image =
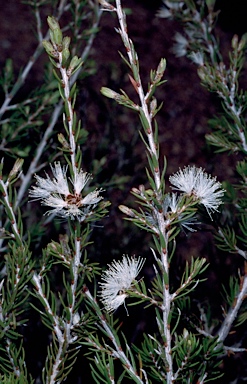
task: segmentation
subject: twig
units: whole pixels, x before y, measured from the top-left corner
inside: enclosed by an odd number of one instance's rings
[[[91,294],[88,288],[84,288],[84,292],[86,296],[92,304],[99,319],[100,323],[101,323],[104,330],[114,346],[115,350],[114,351],[114,356],[121,360],[124,364],[127,370],[138,380],[134,381],[137,382],[141,384],[144,384],[143,380],[140,377],[137,373],[133,366],[131,362],[127,357],[123,350],[119,344],[119,342],[115,337],[110,328],[96,301]]]
[[[0,119],[7,110],[12,100],[18,91],[25,82],[26,79],[31,69],[43,50],[43,48],[42,41],[39,41],[39,43],[33,54],[19,76],[16,82],[13,86],[11,92],[5,95],[5,99],[0,109]],[[60,3],[58,7],[58,14],[57,18],[59,19],[61,16],[65,8],[67,0],[60,0]],[[45,38],[48,38],[49,34],[49,32],[47,32]]]
[[[134,78],[132,82],[139,96],[142,109],[148,124],[148,128],[146,131],[148,142],[148,150],[151,156],[155,158],[158,165],[157,166],[154,172],[154,179],[156,188],[157,200],[162,204],[161,174],[159,164],[159,157],[154,138],[151,113],[149,111],[139,72],[138,58],[134,48],[133,42],[129,38],[127,30],[126,17],[122,9],[121,0],[116,0],[116,10],[120,26],[119,32],[126,50],[129,61],[134,74]],[[163,330],[166,342],[164,348],[168,365],[167,372],[167,384],[173,383],[173,367],[172,358],[170,325],[168,319],[170,313],[172,297],[169,291],[169,286],[163,279]],[[160,231],[161,237],[162,235],[166,243],[168,246],[169,235],[167,231],[163,211],[157,213],[158,226]],[[167,276],[169,272],[168,255],[168,247],[161,252],[162,266],[163,264],[164,272]]]
[[[247,293],[247,275],[245,275],[242,279],[242,280],[239,292],[234,303],[234,304],[227,314],[219,331],[218,332],[218,342],[222,344],[228,335],[234,321],[243,302],[246,297]]]
[[[32,161],[26,174],[22,176],[22,183],[17,195],[16,204],[16,208],[20,204],[27,189],[30,183],[30,181],[33,175],[37,170],[37,166],[47,144],[48,139],[52,133],[55,125],[61,112],[63,104],[61,100],[56,106],[54,110],[49,124],[36,150],[35,156]],[[84,62],[88,56],[93,43],[94,39],[96,35],[96,32],[91,34],[86,46],[81,54],[81,58]],[[91,29],[96,30],[99,23],[102,13],[99,9],[96,13],[96,18]],[[71,78],[70,82],[71,86],[75,83],[81,71],[77,71]]]

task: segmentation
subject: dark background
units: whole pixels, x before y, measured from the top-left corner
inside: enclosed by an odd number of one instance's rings
[[[130,190],[142,183],[146,184],[144,146],[139,137],[140,124],[137,116],[133,112],[116,105],[113,101],[104,99],[100,93],[101,86],[107,86],[117,91],[121,88],[134,97],[129,81],[126,67],[121,60],[118,51],[124,51],[120,38],[113,29],[117,26],[116,18],[110,13],[105,13],[101,20],[99,33],[94,42],[90,57],[96,61],[96,74],[79,82],[78,110],[89,135],[87,147],[83,151],[83,160],[86,169],[90,172],[90,163],[95,158],[99,160],[103,157],[107,159],[106,164],[98,177],[99,182],[110,180],[113,175],[128,176],[127,182],[124,188],[109,187],[106,192],[106,196],[112,203],[109,215],[93,232],[95,244],[91,251],[95,260],[106,266],[114,257],[119,258],[123,253],[141,255],[147,258],[147,266],[145,272],[147,279],[152,276],[150,246],[145,233],[124,221],[118,209],[119,204],[131,203]],[[205,134],[209,133],[208,119],[220,110],[220,103],[215,95],[209,93],[200,85],[195,66],[186,58],[175,58],[171,50],[175,33],[182,30],[178,23],[155,17],[161,3],[157,0],[149,1],[127,0],[122,4],[133,11],[127,18],[130,36],[133,40],[141,63],[141,73],[144,85],[148,83],[150,69],[155,69],[161,57],[167,58],[166,84],[159,88],[156,94],[158,101],[163,101],[164,105],[158,116],[161,156],[167,155],[167,176],[186,165],[193,164],[204,167],[207,172],[217,175],[219,180],[235,180],[234,167],[236,156],[230,155],[215,154],[205,141]],[[212,238],[210,224],[194,234],[180,234],[174,267],[181,273],[184,260],[192,255],[196,257],[207,257],[212,267],[207,271],[208,283],[201,287],[200,295],[208,297],[216,316],[221,314],[220,304],[221,300],[220,293],[221,283],[227,281],[229,275],[237,270],[238,262],[228,255],[223,255],[214,248]],[[6,58],[10,57],[14,58],[14,67],[17,74],[19,68],[23,67],[36,46],[33,16],[29,7],[17,0],[10,0],[1,5],[0,42],[0,63],[2,67]],[[220,0],[215,5],[221,11],[215,33],[220,37],[223,55],[227,62],[227,54],[232,36],[236,33],[240,35],[247,30],[245,1],[228,1]],[[37,342],[35,325],[42,329],[38,319],[34,318],[32,324],[26,346],[29,369],[35,376],[42,366],[41,357],[45,358],[47,339],[40,329],[41,339]],[[128,331],[132,342],[139,342],[143,331],[150,332],[154,324],[150,325],[148,313],[133,306],[128,319],[124,310],[120,309],[119,314],[123,319],[123,327]],[[236,383],[243,383],[241,377],[245,377],[246,356],[237,354],[228,358],[221,367],[226,374],[225,378],[218,383],[229,383],[238,376]],[[44,53],[30,73],[27,83],[23,88],[19,97],[25,96],[33,87],[41,84],[43,80],[43,68],[48,58]],[[87,372],[88,362],[80,355],[78,360],[77,369],[68,379],[67,383],[76,384],[92,382]],[[243,77],[242,82],[244,87],[247,79]],[[85,368],[82,376],[82,363]],[[246,336],[243,329],[243,341]],[[30,344],[30,334],[33,340]]]

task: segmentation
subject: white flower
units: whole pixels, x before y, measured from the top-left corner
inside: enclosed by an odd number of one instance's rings
[[[77,170],[73,180],[69,180],[72,187],[70,191],[68,180],[66,176],[67,167],[61,166],[60,162],[56,162],[51,168],[54,177],[50,179],[50,176],[46,175],[46,179],[39,176],[35,175],[37,182],[36,181],[37,186],[33,186],[28,195],[34,200],[42,200],[42,204],[54,208],[47,212],[49,214],[54,213],[57,215],[64,217],[76,218],[82,221],[90,214],[91,208],[95,206],[103,197],[98,194],[103,190],[97,190],[97,189],[83,197],[81,193],[85,186],[91,178],[91,175],[81,170]]]
[[[157,12],[157,16],[161,18],[168,18],[172,17],[172,13],[171,12],[168,8],[163,7]]]
[[[74,326],[79,324],[81,317],[77,311],[73,316],[72,322]]]
[[[181,34],[180,33],[176,33],[174,39],[176,42],[173,47],[173,52],[175,53],[176,57],[181,57],[186,55],[187,54],[187,50],[189,43],[187,39]]]
[[[194,166],[189,166],[184,168],[184,170],[180,169],[177,173],[170,177],[171,184],[175,186],[175,189],[179,190],[190,196],[194,196],[194,197],[199,203],[204,205],[210,216],[210,211],[216,211],[220,204],[222,204],[221,198],[224,194],[224,190],[222,188],[221,183],[216,181],[216,178],[209,175],[201,168],[197,168]]]
[[[145,260],[139,257],[138,259],[130,258],[124,255],[122,261],[114,261],[109,265],[109,269],[104,272],[102,277],[103,283],[99,283],[101,286],[101,292],[100,294],[102,303],[104,304],[105,309],[109,312],[116,310],[119,306],[123,304],[128,294],[126,291],[130,289],[133,284],[143,265]]]
[[[179,198],[176,193],[174,193],[168,194],[170,193],[166,194],[164,199],[163,206],[163,210],[165,214],[166,215],[170,210],[172,213],[176,213],[178,209]]]
[[[164,6],[158,11],[157,16],[161,18],[172,18],[174,13],[174,11],[181,11],[183,6],[183,2],[177,2],[175,3],[167,0],[163,0]]]
[[[189,56],[192,61],[196,64],[200,66],[204,66],[204,58],[203,53],[199,51],[195,52],[193,52],[195,51],[191,52]]]

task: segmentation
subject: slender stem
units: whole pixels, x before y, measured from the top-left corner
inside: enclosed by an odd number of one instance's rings
[[[59,68],[62,78],[62,82],[64,90],[64,97],[65,97],[68,109],[67,123],[69,130],[70,153],[73,175],[75,176],[77,172],[76,157],[76,146],[75,137],[74,116],[74,111],[73,111],[71,99],[70,94],[70,84],[69,77],[67,74],[67,69],[62,66],[62,54],[60,51],[59,56]]]
[[[11,343],[10,339],[7,338],[6,341],[6,346],[5,348],[7,352],[9,359],[13,369],[14,374],[18,377],[20,377],[21,373],[16,361],[15,360],[12,355],[11,347],[12,343]]]
[[[243,257],[244,257],[245,260],[247,260],[247,252],[243,250],[236,246],[238,245],[234,244],[234,249],[236,252],[238,254]],[[231,243],[230,245],[228,240],[224,234],[221,228],[218,231],[219,235],[223,238],[226,243],[227,245],[228,243],[232,248],[232,244]]]
[[[70,315],[70,319],[66,324],[66,331],[67,337],[70,341],[71,339],[71,331],[73,327],[73,321],[75,308],[76,300],[76,296],[78,283],[80,263],[81,257],[81,238],[77,235],[77,231],[75,234],[75,254],[71,262],[72,265],[73,277],[70,288],[71,289],[72,301],[68,307],[68,308]],[[74,341],[74,339],[71,340]]]
[[[39,42],[39,43],[33,54],[19,76],[16,82],[12,88],[11,92],[6,94],[5,99],[0,109],[0,119],[6,111],[8,107],[12,100],[23,84],[24,84],[27,77],[34,64],[42,52],[43,51],[43,47],[42,42]],[[58,8],[58,14],[57,18],[59,19],[61,16],[65,8],[67,0],[61,0],[59,5]],[[49,35],[48,31],[45,37],[47,39]]]
[[[240,289],[236,298],[234,304],[230,310],[228,312],[225,318],[221,327],[218,332],[218,342],[222,344],[228,335],[233,323],[236,318],[241,305],[246,297],[247,293],[247,275],[245,275],[242,279]]]
[[[61,329],[61,319],[58,319],[56,315],[54,314],[52,310],[49,302],[46,297],[45,292],[43,292],[42,285],[42,276],[39,274],[38,276],[35,272],[32,279],[32,280],[39,296],[42,297],[42,301],[44,302],[46,310],[47,313],[52,317],[53,321],[53,329],[56,336],[59,344],[58,349],[56,353],[55,361],[52,366],[52,370],[51,374],[47,376],[46,380],[46,384],[51,384],[60,383],[60,382],[56,380],[56,377],[59,372],[59,365],[61,364],[61,360],[63,352],[64,345],[66,341],[65,335],[64,334]]]
[[[204,19],[202,19],[199,25],[202,31],[203,35],[210,57],[212,65],[217,68],[222,78],[221,86],[225,87],[225,92],[218,90],[217,91],[218,94],[223,101],[227,109],[233,117],[234,123],[233,123],[238,135],[244,151],[247,152],[247,144],[245,135],[243,129],[242,123],[240,118],[242,111],[242,106],[238,107],[236,101],[237,84],[238,78],[237,63],[238,57],[234,56],[233,58],[234,60],[229,71],[221,71],[221,67],[217,63],[215,59],[216,56],[222,61],[217,42],[212,33],[212,25],[206,23]],[[208,39],[210,35],[211,39]],[[208,19],[212,21],[211,18]]]
[[[61,112],[63,104],[61,100],[56,106],[53,111],[50,122],[36,150],[35,156],[31,162],[27,172],[25,175],[22,175],[22,183],[19,189],[16,201],[16,208],[20,204],[29,185],[34,173],[38,170],[38,164],[42,155],[47,144],[48,140],[52,133],[55,125]],[[82,60],[85,61],[88,56],[94,40],[97,32],[91,34],[86,46],[83,51],[81,55]],[[102,14],[100,10],[95,11],[96,16],[92,28],[95,32],[96,31]],[[76,81],[81,71],[77,71],[71,78],[70,85],[72,86]]]
[[[148,124],[148,129],[145,130],[148,140],[148,149],[152,157],[153,157],[157,160],[157,164],[159,164],[159,158],[158,151],[155,142],[153,130],[151,113],[149,111],[139,72],[138,59],[136,52],[135,52],[133,43],[128,36],[126,18],[121,5],[121,0],[116,0],[116,12],[118,17],[120,28],[119,32],[127,52],[128,57],[134,76],[135,88],[138,93],[142,109]],[[165,283],[164,278],[163,279],[163,329],[165,337],[165,352],[168,365],[167,372],[167,384],[173,383],[173,368],[172,357],[170,324],[168,320],[171,307],[171,303],[172,297],[169,290],[169,284]],[[166,230],[165,220],[163,211],[157,213],[158,226],[160,234],[165,241],[166,246],[161,252],[161,257],[164,273],[168,277],[169,273],[168,250],[168,244],[169,236]],[[154,169],[154,178],[157,196],[157,200],[162,204],[161,174],[159,165]]]
[[[10,221],[13,233],[13,237],[16,241],[18,245],[24,249],[25,245],[20,235],[17,222],[11,201],[9,196],[8,189],[9,184],[8,179],[5,183],[0,177],[0,184],[2,188],[3,193],[3,197],[7,214]],[[18,364],[13,357],[16,357],[12,353],[11,346],[13,343],[13,341],[7,337],[5,337],[6,344],[5,348],[12,366],[13,371],[18,378],[21,374],[20,368],[19,370]],[[19,283],[21,279],[21,274],[26,272],[21,270],[19,265],[20,264],[16,263],[14,269],[14,291],[12,291],[12,296],[16,297],[18,292],[21,288],[20,289]],[[6,312],[4,317],[2,309],[2,303],[0,299],[0,319],[4,325],[5,320],[8,325],[8,319],[10,315]],[[2,330],[2,335],[9,329],[9,325]],[[1,296],[1,291],[4,280],[0,284],[0,298]],[[7,294],[10,294],[9,290]],[[22,362],[25,364],[25,361]]]
[[[39,43],[42,43],[43,39],[42,28],[41,18],[40,15],[39,7],[35,7],[35,12],[34,12],[36,20],[37,30],[38,39]]]
[[[114,356],[122,361],[128,371],[133,375],[134,375],[140,384],[144,384],[143,380],[140,377],[134,368],[131,362],[126,355],[123,350],[118,340],[116,340],[115,336],[108,324],[97,303],[94,299],[90,292],[88,288],[87,287],[84,291],[85,294],[93,305],[94,308],[96,312],[100,322],[101,323],[104,330],[114,346],[115,350],[114,351]]]
[[[0,180],[0,184],[2,188],[3,193],[3,197],[5,204],[7,214],[9,219],[11,223],[13,233],[18,244],[19,245],[23,245],[23,244],[19,231],[16,219],[11,201],[10,202],[8,191],[8,185],[7,181],[6,184],[1,178]]]

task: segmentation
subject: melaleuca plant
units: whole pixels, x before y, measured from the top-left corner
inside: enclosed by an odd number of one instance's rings
[[[122,205],[118,208],[127,215],[127,219],[142,229],[152,233],[153,237],[152,251],[155,275],[151,288],[147,289],[144,280],[137,280],[143,260],[124,257],[122,262],[113,262],[102,276],[100,297],[106,311],[110,313],[126,302],[127,297],[137,298],[137,304],[144,303],[148,306],[153,306],[157,324],[156,332],[144,336],[142,345],[138,347],[129,345],[124,335],[119,336],[107,326],[108,316],[103,320],[95,302],[85,290],[86,295],[92,300],[91,304],[99,318],[100,326],[111,342],[109,347],[109,340],[92,337],[87,337],[87,343],[96,354],[93,375],[97,382],[114,382],[113,368],[106,375],[107,367],[114,367],[110,357],[119,359],[122,363],[125,371],[119,378],[120,382],[126,374],[136,383],[160,382],[193,382],[202,383],[213,380],[221,376],[218,368],[221,356],[230,348],[223,345],[241,306],[246,290],[246,284],[240,285],[240,293],[233,307],[233,295],[228,295],[230,307],[220,328],[210,332],[209,324],[194,324],[189,320],[190,331],[185,328],[181,333],[182,313],[191,292],[195,290],[207,266],[206,259],[193,259],[185,265],[184,272],[177,288],[174,288],[170,278],[170,270],[173,266],[173,259],[176,254],[176,240],[182,227],[194,232],[198,221],[198,207],[203,206],[212,221],[214,220],[214,212],[219,210],[225,192],[220,183],[201,169],[194,166],[188,166],[180,170],[169,178],[173,193],[166,191],[166,159],[160,159],[159,152],[158,127],[155,117],[160,108],[154,95],[156,88],[164,83],[163,77],[166,64],[165,59],[161,59],[157,69],[151,71],[150,82],[145,92],[140,76],[138,56],[127,31],[126,16],[122,8],[120,0],[116,0],[115,8],[105,5],[106,9],[117,13],[119,24],[118,32],[126,50],[126,57],[121,54],[130,71],[129,77],[132,85],[139,98],[139,104],[134,101],[123,91],[119,92],[106,87],[101,88],[102,94],[120,104],[137,112],[143,129],[140,133],[147,155],[148,166],[146,170],[148,187],[143,185],[131,189],[138,203],[138,209]],[[185,7],[180,1],[169,7],[178,12]],[[232,283],[233,291],[237,292],[237,285]],[[204,64],[197,59],[201,69]],[[190,54],[194,58],[203,56]],[[232,350],[241,351],[233,346]]]
[[[229,345],[226,340],[232,330],[246,320],[243,303],[247,288],[246,270],[241,267],[237,276],[229,276],[229,286],[223,287],[224,299],[220,319],[212,319],[209,306],[200,299],[200,287],[204,284],[209,266],[205,257],[190,257],[180,265],[180,272],[176,271],[177,245],[181,232],[193,234],[204,220],[215,234],[216,243],[219,249],[246,258],[246,237],[247,231],[245,186],[247,169],[244,157],[246,150],[245,111],[245,95],[238,90],[238,77],[243,64],[246,39],[233,37],[229,68],[224,64],[213,29],[217,14],[213,11],[214,1],[165,1],[165,10],[160,12],[160,16],[177,18],[185,24],[185,36],[176,35],[177,45],[175,49],[177,56],[187,55],[198,67],[198,73],[205,87],[218,94],[222,101],[224,114],[212,120],[212,125],[217,131],[207,137],[218,149],[241,153],[243,157],[235,166],[239,178],[236,186],[220,182],[196,164],[183,165],[168,178],[166,170],[167,160],[160,155],[159,132],[156,116],[161,108],[155,96],[156,89],[165,85],[166,60],[162,58],[150,72],[150,82],[145,86],[140,75],[140,62],[133,42],[129,37],[125,12],[120,0],[111,3],[101,0],[97,2],[85,0],[81,2],[52,1],[53,15],[47,18],[49,31],[43,35],[41,6],[46,2],[31,2],[36,17],[38,46],[32,57],[16,81],[11,60],[7,61],[1,81],[5,96],[0,112],[2,128],[1,148],[5,155],[0,167],[1,213],[1,250],[5,256],[1,266],[0,297],[0,380],[4,383],[55,383],[70,382],[79,355],[79,376],[83,381],[85,371],[91,371],[91,380],[97,383],[205,383],[222,377],[221,360],[228,353],[241,352],[245,349],[238,340],[235,345]],[[123,213],[129,226],[136,225],[142,232],[142,242],[148,242],[148,257],[124,255],[105,266],[102,259],[103,271],[94,261],[91,244],[94,240],[94,226],[106,216],[109,203],[104,197],[106,186],[99,185],[84,162],[83,150],[87,147],[87,134],[77,114],[78,90],[76,80],[85,76],[87,71],[85,60],[91,47],[103,11],[112,12],[118,22],[117,32],[122,41],[125,51],[121,56],[128,69],[130,83],[136,95],[135,99],[125,91],[102,86],[101,94],[137,114],[140,120],[140,141],[146,153],[146,164],[143,168],[145,183],[133,187],[131,192],[136,202],[132,207],[123,201],[119,208],[119,216]],[[31,94],[27,99],[15,104],[12,98],[19,92],[30,70],[44,47],[49,59],[45,85]],[[38,339],[39,328],[27,319],[35,315],[46,329],[46,353],[39,359],[40,371],[35,378],[31,378],[25,356],[25,350],[31,337],[24,327],[31,324],[35,337],[35,352],[39,351]],[[130,318],[140,309],[147,312],[151,326],[139,343],[134,343],[123,330],[124,316]],[[122,185],[123,179],[115,175],[107,185]],[[147,262],[152,272],[150,282],[144,277]],[[70,13],[71,22],[59,21],[66,11]],[[80,365],[80,351],[89,358]],[[33,153],[32,161],[25,161]]]
[[[216,153],[221,153],[225,152],[231,155],[234,178],[233,182],[224,181],[226,203],[221,216],[217,222],[217,226],[214,232],[215,242],[219,250],[223,252],[225,256],[230,253],[233,266],[236,261],[241,265],[241,272],[236,275],[229,276],[229,285],[223,288],[225,302],[223,303],[222,326],[218,332],[219,340],[224,341],[232,327],[236,328],[246,321],[246,305],[244,301],[246,293],[246,259],[247,255],[246,242],[247,227],[246,218],[246,162],[245,158],[247,151],[246,104],[246,92],[241,87],[240,77],[243,72],[247,43],[247,38],[246,34],[240,37],[233,35],[231,42],[231,49],[228,57],[224,57],[220,48],[220,41],[214,30],[219,11],[215,11],[215,1],[205,1],[164,1],[164,7],[159,11],[158,16],[170,19],[176,19],[182,24],[184,33],[175,35],[174,53],[179,57],[186,56],[197,65],[197,71],[202,84],[207,90],[216,94],[221,102],[222,109],[208,121],[212,132],[206,135],[206,140],[214,148]],[[237,336],[233,345],[225,347],[225,351],[244,352],[242,342],[243,336],[237,332]]]
[[[27,318],[36,310],[50,334],[45,342],[48,346],[45,360],[39,355],[37,364],[45,364],[37,379],[47,383],[63,382],[75,363],[78,350],[78,343],[84,330],[76,335],[75,330],[83,321],[90,329],[92,322],[88,315],[84,315],[81,306],[82,299],[81,290],[85,280],[89,282],[98,270],[96,265],[88,260],[86,250],[92,230],[90,224],[105,215],[108,202],[103,200],[102,188],[89,188],[90,174],[81,168],[81,154],[80,145],[85,142],[86,134],[73,109],[76,99],[76,80],[80,72],[83,61],[87,57],[96,33],[101,13],[98,4],[86,1],[79,4],[54,1],[49,5],[55,16],[48,17],[49,31],[43,36],[43,8],[45,2],[30,2],[36,17],[38,45],[32,57],[16,80],[11,61],[7,61],[1,81],[5,96],[0,112],[2,129],[1,134],[1,149],[5,156],[1,161],[0,172],[1,210],[1,247],[4,257],[1,261],[0,310],[1,338],[0,342],[1,360],[1,382],[31,383],[35,381],[29,373],[24,352],[32,337],[25,329],[26,325],[33,326]],[[32,67],[42,51],[44,46],[51,59],[51,64],[47,70],[45,86],[35,91],[26,99],[13,104],[13,98],[21,89]],[[55,216],[60,216],[57,227],[62,233],[59,241],[45,241],[46,246],[40,249],[45,237],[44,225],[52,222]],[[57,20],[66,13],[72,16],[67,28],[78,31],[73,39],[63,35]],[[53,154],[54,147],[47,144],[55,130],[55,126],[64,107],[62,132],[58,134],[57,147],[62,146]],[[39,200],[52,208],[34,224],[35,218],[31,213],[37,205],[34,201]],[[37,184],[30,189],[28,199],[28,189],[32,178],[38,170],[40,173],[47,163],[51,166],[40,176],[36,174]],[[38,347],[39,333],[37,328],[36,335],[36,351],[42,350]],[[22,160],[32,155],[32,161],[26,162]],[[24,349],[23,336],[29,339]],[[84,32],[80,26],[84,19]],[[47,123],[47,129],[39,128]],[[80,56],[73,54],[76,49]],[[62,284],[61,289],[56,288]]]

